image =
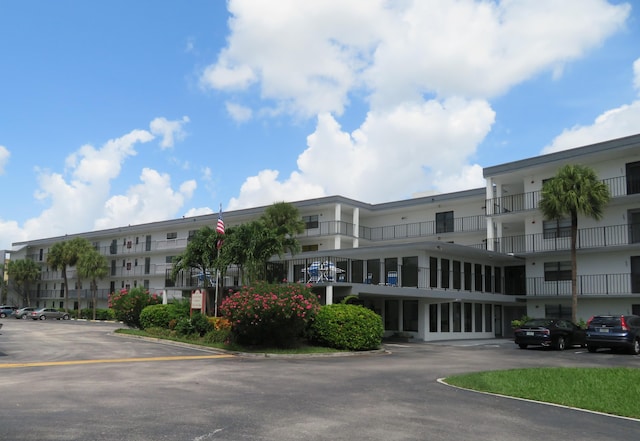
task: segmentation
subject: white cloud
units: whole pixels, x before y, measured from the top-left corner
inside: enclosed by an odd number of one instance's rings
[[[106,201],[102,217],[98,218],[94,226],[96,230],[118,226],[126,219],[128,224],[138,224],[171,218],[176,212],[178,208],[183,206],[186,199],[190,199],[196,187],[196,182],[192,180],[184,182],[176,192],[172,189],[170,176],[145,167],[140,176],[141,183],[130,187],[125,195],[117,195],[110,198]]]
[[[204,86],[234,93],[234,104],[244,109],[243,95],[258,91],[263,99],[259,118],[288,112],[302,117],[318,116],[317,130],[308,137],[306,150],[299,155],[297,170],[281,178],[278,170],[265,170],[246,180],[237,198],[231,200],[230,208],[267,204],[277,200],[292,200],[329,194],[340,194],[371,202],[401,198],[422,190],[452,191],[484,185],[480,166],[471,163],[477,147],[491,129],[495,116],[487,100],[507,92],[511,87],[543,73],[559,79],[567,62],[580,58],[623,27],[631,9],[628,4],[613,5],[601,0],[531,0],[491,2],[464,0],[453,2],[444,0],[389,2],[382,0],[329,0],[300,2],[293,0],[265,3],[242,0],[232,0],[227,4],[232,15],[227,45],[200,78]],[[338,121],[355,94],[370,106],[365,119],[353,133],[343,132]]]
[[[5,147],[1,145],[0,146],[0,175],[4,174],[4,170],[6,165],[8,162],[10,155],[11,155],[9,150]]]
[[[251,108],[238,104],[230,102],[225,103],[226,109],[228,113],[232,118],[235,122],[241,123],[245,122],[251,119],[253,112]]]
[[[605,112],[596,118],[593,124],[586,126],[578,126],[565,130],[551,142],[552,143],[544,148],[541,153],[545,154],[570,149],[608,140],[637,134],[639,130],[640,112],[640,99],[628,105],[624,105],[614,109]]]
[[[170,121],[163,117],[155,118],[150,124],[150,130],[154,135],[163,137],[160,145],[163,149],[174,147],[175,141],[184,139],[186,135],[183,128],[185,124],[191,120],[185,115],[181,120]]]
[[[38,169],[38,188],[34,194],[35,199],[46,208],[36,217],[29,219],[21,226],[16,222],[0,219],[0,248],[7,247],[14,242],[61,235],[122,225],[155,221],[174,217],[192,196],[196,188],[195,180],[184,181],[177,190],[172,190],[170,177],[148,168],[142,170],[139,184],[133,185],[122,195],[111,195],[111,182],[119,177],[123,166],[127,159],[138,154],[136,147],[154,140],[154,135],[146,130],[134,130],[122,136],[110,140],[100,147],[85,145],[66,157],[64,173]],[[157,131],[165,136],[178,130],[175,126],[171,129]],[[159,117],[155,122],[167,120]],[[160,122],[158,127],[166,127]]]

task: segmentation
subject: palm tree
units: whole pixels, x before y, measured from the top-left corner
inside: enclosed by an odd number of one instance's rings
[[[51,248],[47,256],[47,263],[54,271],[61,270],[64,286],[63,285],[64,297],[64,306],[65,312],[68,312],[68,286],[67,267],[71,267],[76,264],[81,253],[89,247],[91,247],[90,243],[85,238],[76,238],[69,241],[57,242]],[[79,293],[77,290],[78,300],[78,309],[80,306]]]
[[[572,321],[577,324],[577,255],[576,251],[577,245],[578,215],[583,215],[599,221],[602,217],[604,208],[610,198],[610,193],[606,184],[599,180],[594,170],[587,166],[570,164],[562,167],[555,176],[544,183],[542,189],[542,195],[539,206],[546,220],[559,220],[569,216],[571,221],[571,276],[572,298]]]
[[[20,259],[18,260],[9,260],[7,268],[9,277],[13,280],[16,287],[22,291],[24,305],[31,306],[30,299],[28,292],[28,286],[30,282],[40,279],[40,268],[32,259]]]
[[[278,202],[267,208],[261,218],[267,228],[275,232],[280,243],[279,249],[277,253],[281,256],[284,252],[288,252],[293,255],[300,251],[300,247],[299,242],[295,239],[295,235],[303,233],[305,228],[305,224],[302,220],[298,210],[294,205],[284,202]]]
[[[109,270],[107,259],[94,248],[91,248],[79,256],[77,266],[78,278],[83,277],[91,280],[91,286],[93,310],[93,321],[96,317],[97,291],[97,280],[103,278],[108,274]]]

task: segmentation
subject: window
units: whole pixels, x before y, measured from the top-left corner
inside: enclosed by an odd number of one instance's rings
[[[544,265],[544,281],[566,281],[571,280],[571,261],[565,261],[561,262],[546,262]]]
[[[485,287],[484,291],[490,293],[492,292],[492,267],[489,265],[485,265]]]
[[[165,259],[165,263],[169,264],[173,263],[173,260],[175,256],[166,256]]]
[[[418,332],[418,300],[403,300],[403,331],[409,331]]]
[[[486,304],[485,307],[485,332],[492,332],[492,319],[493,321],[492,312],[492,307],[490,304]]]
[[[441,308],[441,332],[449,332],[449,305],[448,303],[440,304]]]
[[[459,261],[454,260],[453,263],[453,289],[461,290],[461,262]]]
[[[475,275],[474,273],[475,283],[475,291],[480,292],[482,291],[482,265],[480,264],[475,264],[474,267]]]
[[[629,243],[640,243],[640,210],[632,210],[628,211],[628,216],[627,216],[629,224]]]
[[[475,332],[482,332],[482,324],[483,318],[482,309],[483,305],[478,303],[474,303],[475,319]]]
[[[544,239],[553,239],[566,237],[570,237],[571,231],[571,218],[562,218],[564,219],[552,220],[547,220],[543,221],[543,235]]]
[[[630,256],[631,274],[631,293],[640,293],[640,256]]]
[[[304,252],[309,252],[318,251],[319,249],[319,248],[318,244],[314,244],[310,245],[304,245],[301,247],[301,251]]]
[[[472,303],[464,303],[464,332],[472,332],[472,323],[473,319],[472,310]]]
[[[545,317],[551,317],[563,319],[571,321],[571,309],[570,305],[554,304],[545,304]]]
[[[385,300],[385,330],[399,330],[399,300]]]
[[[309,216],[304,216],[303,215],[302,220],[305,224],[305,229],[316,229],[320,226],[318,220],[319,216],[317,215],[311,215]]]
[[[441,287],[444,289],[448,289],[450,286],[450,273],[449,266],[450,262],[449,259],[441,259]]]
[[[171,233],[167,233],[166,237],[168,240],[171,239],[176,239],[177,237],[177,232],[169,232]]]
[[[438,259],[434,257],[430,257],[429,260],[429,272],[430,274],[429,287],[434,288],[438,287],[437,286],[438,264]]]
[[[195,236],[197,232],[197,230],[189,230],[188,232],[188,236],[187,241],[190,242]]]
[[[627,195],[640,193],[640,162],[635,162],[626,164],[626,173],[627,191]]]
[[[445,233],[454,231],[454,211],[444,212],[436,213],[436,233]]]
[[[471,263],[465,261],[464,266],[464,290],[469,291],[473,290],[472,289],[472,268]]]
[[[461,322],[462,308],[462,304],[459,302],[454,302],[453,305],[453,331],[456,332],[461,332]]]
[[[494,292],[497,293],[502,293],[502,281],[501,268],[499,267],[495,267],[494,270]]]
[[[430,304],[429,307],[429,332],[437,332],[438,330],[438,305],[436,304]]]

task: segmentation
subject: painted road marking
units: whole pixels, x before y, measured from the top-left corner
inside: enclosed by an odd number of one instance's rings
[[[32,367],[82,365],[87,364],[119,363],[142,362],[169,361],[192,360],[210,359],[231,358],[235,356],[227,354],[219,354],[217,355],[185,356],[148,357],[140,358],[99,359],[93,360],[75,360],[51,362],[28,362],[20,363],[0,364],[0,369],[17,368]]]

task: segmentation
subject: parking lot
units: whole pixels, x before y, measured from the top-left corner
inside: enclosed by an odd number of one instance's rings
[[[5,318],[0,333],[0,411],[4,418],[0,440],[185,440],[192,441],[224,440],[541,440],[559,436],[568,439],[620,440],[640,437],[640,422],[574,410],[460,390],[440,384],[435,380],[452,374],[484,370],[544,366],[640,366],[640,358],[603,351],[593,354],[577,347],[561,352],[538,349],[521,350],[508,340],[492,341],[388,344],[386,354],[291,358],[285,357],[233,356],[213,351],[116,336],[112,332],[118,324],[65,321],[39,321]],[[635,399],[636,393],[620,399]]]

